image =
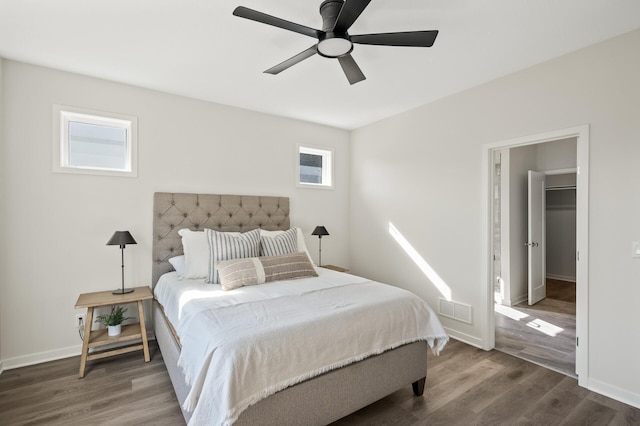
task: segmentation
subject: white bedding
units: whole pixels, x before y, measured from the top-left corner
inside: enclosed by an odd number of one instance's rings
[[[353,275],[317,268],[319,277],[292,280],[239,288],[231,291],[223,291],[219,285],[208,284],[195,280],[179,280],[176,273],[164,274],[156,285],[155,294],[180,338],[182,349],[178,364],[192,388],[185,402],[185,409],[193,412],[190,424],[232,424],[247,407],[280,390],[330,370],[417,340],[426,340],[436,353],[445,345],[448,338],[436,315],[424,301],[411,293],[395,287],[370,281]]]

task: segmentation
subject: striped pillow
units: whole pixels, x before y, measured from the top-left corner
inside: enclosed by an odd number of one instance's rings
[[[223,290],[230,290],[241,287],[275,281],[307,277],[317,277],[318,275],[305,252],[291,254],[228,260],[221,261],[216,264],[219,275],[220,282]]]
[[[285,231],[274,236],[268,236],[263,233],[261,234],[260,245],[260,256],[275,256],[289,254],[298,252],[297,239],[297,228],[292,228],[287,231]]]
[[[206,282],[217,284],[220,282],[218,272],[215,266],[217,262],[224,260],[254,257],[259,255],[260,249],[260,230],[257,229],[240,234],[225,232],[221,232],[210,229],[205,229],[205,233],[209,246],[210,253],[208,275]]]

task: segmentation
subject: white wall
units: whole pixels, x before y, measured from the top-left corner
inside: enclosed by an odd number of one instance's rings
[[[538,144],[536,145],[536,171],[547,171],[576,168],[577,162],[577,138],[568,138],[561,140]]]
[[[317,256],[317,238],[309,236],[315,225],[325,225],[332,235],[323,239],[323,262],[349,266],[349,152],[347,132],[323,126],[256,113],[6,60],[4,64],[3,95],[5,131],[5,155],[2,162],[3,219],[0,225],[0,247],[2,251],[1,286],[1,356],[6,367],[79,353],[80,341],[74,328],[75,302],[80,293],[113,289],[120,285],[120,250],[105,244],[115,230],[129,230],[139,243],[125,249],[126,285],[149,285],[151,277],[152,200],[154,191],[170,191],[290,196],[292,223],[301,227],[307,236],[307,245],[312,255]],[[52,173],[52,104],[61,104],[138,116],[139,178],[130,178],[60,174]],[[295,184],[296,149],[298,142],[335,149],[335,190],[297,188]]]
[[[545,182],[547,188],[562,186],[577,186],[577,176],[575,172],[569,172],[571,173],[551,174],[547,174]]]
[[[474,344],[482,345],[482,319],[490,315],[482,302],[487,283],[482,270],[488,261],[481,256],[486,225],[483,221],[482,145],[590,123],[589,290],[589,387],[640,406],[640,340],[633,338],[640,333],[640,284],[640,259],[631,259],[630,242],[640,240],[640,197],[634,196],[634,183],[640,181],[640,121],[638,117],[640,93],[640,30],[622,36],[502,78],[352,132],[351,267],[354,272],[413,290],[435,306],[440,293],[388,234],[388,222],[392,221],[422,256],[451,288],[453,299],[473,305],[473,325],[468,325],[443,317],[443,324],[456,336]]]

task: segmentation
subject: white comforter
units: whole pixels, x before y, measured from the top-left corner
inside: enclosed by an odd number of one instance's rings
[[[445,345],[448,338],[436,315],[424,301],[411,293],[395,287],[370,281],[351,275],[318,268],[319,277],[279,282],[224,291],[219,286],[190,280],[180,281],[174,272],[163,276],[155,288],[156,296],[180,338],[182,349],[178,364],[183,369],[187,382],[192,388],[184,404],[186,411],[193,411],[190,424],[228,425],[233,423],[247,407],[278,391],[320,374],[413,341],[426,340],[436,353]]]

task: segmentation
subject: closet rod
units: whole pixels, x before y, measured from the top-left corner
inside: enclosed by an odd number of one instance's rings
[[[565,186],[558,186],[548,187],[544,189],[548,191],[561,190],[575,190],[577,186],[573,185],[567,185]]]

